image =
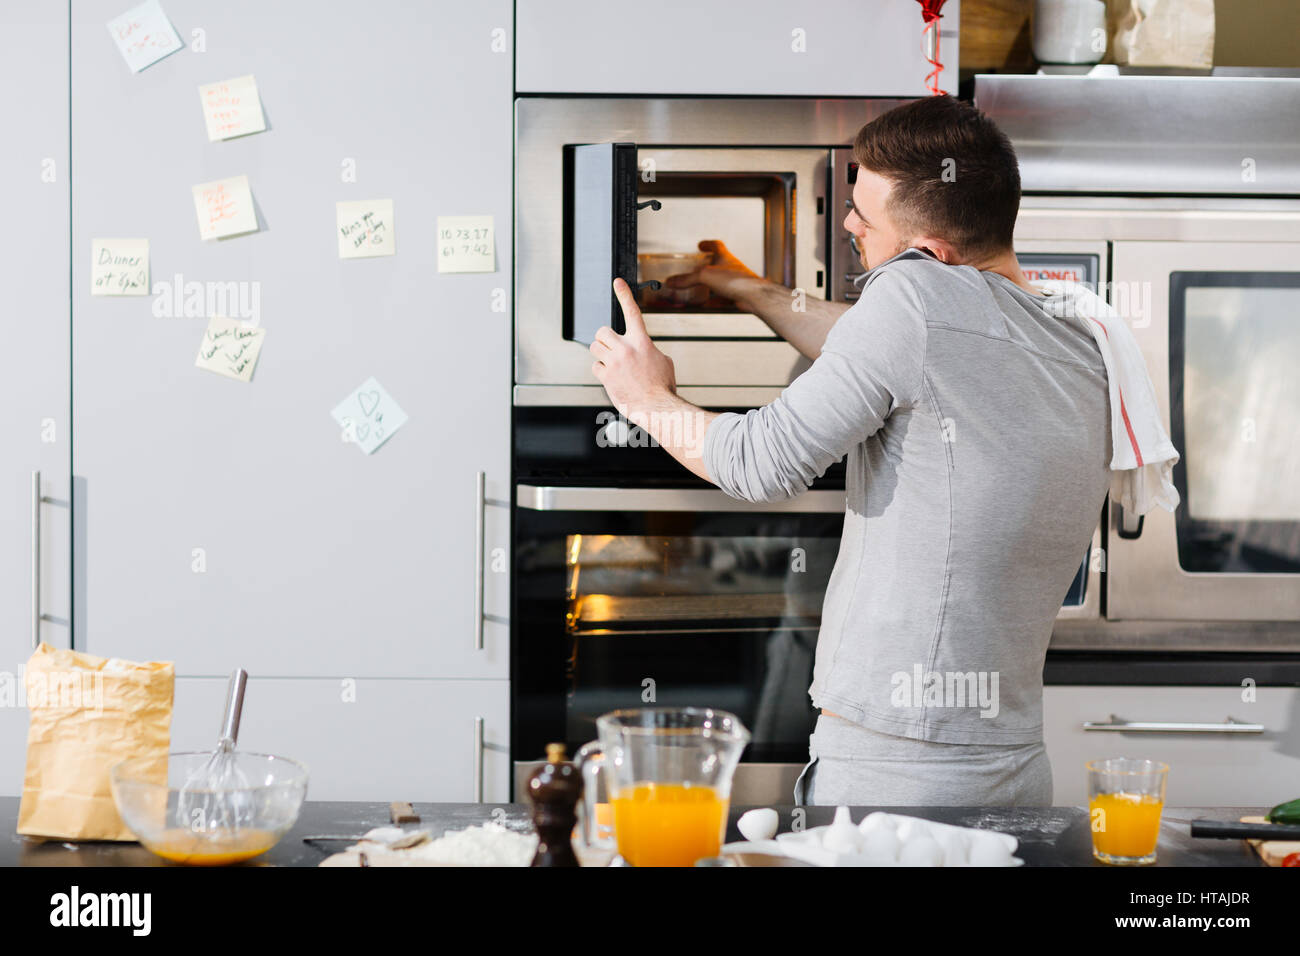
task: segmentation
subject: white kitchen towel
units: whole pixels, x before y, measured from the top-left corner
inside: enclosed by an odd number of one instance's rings
[[[1080,324],[1090,332],[1099,347],[1107,373],[1111,412],[1113,454],[1111,464],[1111,498],[1133,514],[1143,515],[1157,505],[1172,513],[1181,500],[1172,480],[1172,469],[1181,457],[1163,428],[1153,385],[1138,344],[1123,319],[1106,301],[1082,284],[1063,280],[1035,280],[1034,284],[1052,296],[1042,304],[1048,314]]]

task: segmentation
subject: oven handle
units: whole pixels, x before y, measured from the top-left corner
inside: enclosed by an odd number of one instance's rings
[[[847,495],[841,490],[809,490],[793,498],[771,502],[751,502],[733,498],[718,489],[702,489],[541,486],[519,484],[516,499],[520,508],[538,511],[617,511],[698,512],[805,513],[844,513]]]
[[[1145,721],[1127,721],[1112,714],[1108,722],[1083,721],[1082,729],[1086,731],[1138,732],[1155,733],[1208,733],[1231,734],[1256,734],[1263,733],[1265,729],[1263,725],[1239,721],[1229,716],[1221,723]]]

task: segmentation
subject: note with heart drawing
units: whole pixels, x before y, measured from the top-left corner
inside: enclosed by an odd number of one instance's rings
[[[331,414],[342,429],[343,440],[354,443],[367,455],[371,454],[407,421],[407,416],[372,376],[336,407]]]

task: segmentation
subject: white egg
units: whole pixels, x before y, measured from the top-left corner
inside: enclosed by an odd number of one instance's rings
[[[931,832],[929,822],[923,819],[912,817],[904,817],[898,826],[897,831],[900,840],[905,844],[920,836],[930,836]]]
[[[905,866],[921,866],[935,867],[943,865],[944,851],[937,841],[926,835],[918,835],[904,843],[898,857],[900,863]]]
[[[858,852],[861,840],[861,836],[857,827],[852,824],[850,811],[848,807],[839,807],[836,811],[834,821],[826,830],[823,836],[823,848],[837,854],[854,854]]]
[[[891,818],[887,813],[880,811],[876,811],[867,815],[858,825],[859,831],[864,835],[876,829],[881,828],[887,829],[893,832],[896,828]]]
[[[969,853],[969,861],[971,866],[988,867],[1004,867],[1013,865],[1012,854],[1002,842],[996,839],[986,838],[977,838],[972,841]]]
[[[864,835],[862,840],[861,853],[865,856],[877,860],[893,862],[897,861],[901,845],[897,836],[892,827],[878,825]]]
[[[966,866],[969,861],[969,845],[966,836],[959,832],[948,832],[936,835],[936,839],[944,851],[943,866]]]
[[[747,840],[754,841],[771,840],[777,832],[779,820],[777,810],[769,808],[749,810],[741,816],[737,822],[738,829]]]

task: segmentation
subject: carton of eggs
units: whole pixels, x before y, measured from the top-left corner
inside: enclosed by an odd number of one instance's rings
[[[994,831],[959,827],[914,817],[877,812],[870,813],[855,827],[848,807],[838,807],[832,824],[799,832],[779,834],[769,844],[777,852],[821,866],[1015,866],[1024,862],[1013,855],[1019,842],[1011,835]]]

